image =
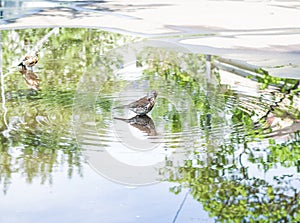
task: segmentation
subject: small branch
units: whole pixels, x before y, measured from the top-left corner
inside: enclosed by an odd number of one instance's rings
[[[53,34],[58,32],[59,31],[59,27],[56,27],[54,28],[49,32],[37,43],[36,44],[31,51],[35,51],[39,50],[46,41],[48,41],[49,37]]]
[[[179,214],[183,207],[189,193],[190,193],[191,189],[187,190],[187,191],[179,207],[173,220],[172,223],[175,223],[179,215]]]
[[[282,103],[285,98],[290,95],[292,91],[298,89],[299,85],[300,85],[300,81],[297,81],[297,82],[294,86],[287,90],[281,98],[272,105],[271,105],[269,110],[265,113],[265,115],[260,118],[262,119],[266,119],[269,114],[275,110],[275,108],[279,107],[280,103]]]

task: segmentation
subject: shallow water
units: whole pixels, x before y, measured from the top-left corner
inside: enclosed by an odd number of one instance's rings
[[[142,41],[129,37],[91,29],[57,29],[34,29],[2,31],[1,128],[0,182],[2,191],[0,202],[0,222],[28,222],[39,221],[42,217],[45,222],[158,222],[192,222],[237,221],[294,222],[299,220],[299,143],[300,101],[298,89],[299,80],[274,78],[262,69],[250,70],[242,69],[217,57],[195,54],[184,48],[162,40]],[[158,95],[155,106],[147,117],[138,117],[127,109],[113,109],[145,96],[152,89],[157,90]],[[24,54],[36,46],[40,47],[40,62],[31,70],[21,73],[16,66]],[[245,73],[247,77],[241,76],[241,69]]]

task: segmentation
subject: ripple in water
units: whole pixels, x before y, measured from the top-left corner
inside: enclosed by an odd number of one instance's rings
[[[83,128],[79,132],[84,140],[79,142],[83,147],[90,164],[101,174],[113,180],[124,183],[152,183],[161,178],[156,170],[166,168],[170,165],[175,166],[183,165],[188,160],[195,160],[199,158],[207,163],[210,156],[221,151],[233,153],[238,157],[248,149],[252,150],[269,146],[269,139],[275,137],[277,129],[282,130],[273,120],[282,111],[274,106],[280,101],[292,105],[288,93],[280,92],[279,88],[269,87],[262,90],[259,83],[246,78],[239,77],[239,82],[233,85],[225,83],[219,84],[217,79],[207,80],[205,70],[201,66],[203,58],[196,55],[186,54],[166,53],[157,52],[134,60],[125,63],[113,72],[114,79],[100,82],[99,91],[94,107],[94,111],[89,114],[95,117],[84,124]],[[142,118],[127,109],[113,109],[117,107],[130,103],[144,96],[154,88],[158,93],[155,106],[147,117]],[[129,180],[133,178],[137,178],[144,170],[138,169],[133,170],[132,167],[152,167],[151,173],[150,182],[145,179],[141,180]],[[282,131],[279,136],[284,142],[287,136],[291,137],[297,130]],[[220,165],[231,167],[235,166],[233,159],[219,161]],[[189,60],[193,60],[197,66],[192,69],[187,65]],[[213,77],[216,73],[220,76],[221,71],[215,68],[211,73]],[[297,114],[292,121],[297,122]],[[116,171],[107,171],[111,168]]]

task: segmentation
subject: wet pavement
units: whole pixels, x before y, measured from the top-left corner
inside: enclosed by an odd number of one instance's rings
[[[32,14],[25,14],[19,18],[12,17],[1,24],[0,29],[35,27],[80,27],[99,28],[110,31],[149,38],[170,37],[178,36],[177,43],[189,48],[199,53],[216,55],[220,55],[231,59],[240,60],[250,64],[263,67],[275,76],[285,76],[287,71],[292,78],[296,78],[299,71],[300,57],[300,5],[299,1],[264,0],[260,1],[207,1],[150,1],[128,1],[124,2],[115,0],[102,2],[87,1],[83,2],[71,1],[46,1],[34,2],[27,1],[23,3]]]

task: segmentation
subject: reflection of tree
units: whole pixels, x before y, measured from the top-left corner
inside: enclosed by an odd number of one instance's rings
[[[17,63],[25,52],[33,48],[36,43],[52,29],[27,29],[25,30],[15,30],[1,31],[3,35],[2,41],[6,47],[2,49],[2,59],[3,71],[5,79],[1,84],[6,89],[1,98],[6,100],[7,114],[7,126],[2,118],[0,124],[1,133],[0,160],[0,182],[3,186],[3,191],[6,192],[13,179],[13,175],[17,173],[22,175],[28,182],[32,182],[36,178],[40,179],[41,183],[52,183],[52,176],[62,165],[67,168],[69,177],[76,173],[81,175],[83,158],[71,130],[72,106],[77,83],[84,72],[99,72],[93,70],[99,62],[104,63],[105,70],[111,70],[120,62],[116,59],[103,61],[98,58],[112,48],[129,41],[126,37],[96,30],[80,29],[61,29],[44,43],[40,51],[41,57],[34,74],[22,73],[26,81],[34,85],[34,78],[39,76],[39,91],[27,88],[24,81],[17,68]],[[5,116],[2,109],[0,115]]]
[[[195,152],[193,158],[187,160],[183,166],[177,167],[168,167],[164,172],[167,180],[173,182],[177,182],[180,184],[170,189],[175,193],[180,193],[183,187],[190,188],[192,196],[203,205],[204,209],[209,212],[210,216],[221,222],[298,222],[300,219],[299,206],[300,190],[293,186],[299,185],[299,180],[292,175],[283,175],[279,172],[273,179],[273,184],[257,177],[250,177],[249,174],[253,171],[246,166],[241,165],[243,162],[242,156],[247,156],[250,162],[259,166],[267,174],[272,165],[281,165],[287,167],[298,167],[299,155],[299,143],[296,137],[295,141],[282,144],[271,144],[266,150],[267,157],[263,158],[257,150],[257,148],[253,148],[246,142],[242,140],[238,143],[236,139],[223,144],[220,148],[214,148],[214,151],[203,154]],[[244,150],[239,153],[235,151],[238,146]]]
[[[277,185],[273,186],[265,181],[257,178],[249,178],[247,175],[248,170],[244,168],[237,169],[235,168],[221,168],[216,160],[208,164],[208,167],[206,163],[203,167],[192,167],[188,161],[185,166],[177,169],[176,173],[172,173],[171,181],[180,182],[180,186],[173,187],[171,190],[175,193],[179,193],[183,187],[191,188],[191,194],[197,201],[201,202],[205,210],[209,212],[210,216],[221,222],[298,222],[300,217],[299,210],[299,204],[300,192],[286,185],[287,181],[292,185],[294,182],[286,177],[277,179]],[[225,176],[226,173],[233,171],[230,176]]]
[[[193,145],[194,150],[190,148],[191,153],[183,165],[173,166],[171,160],[166,161],[168,165],[159,171],[167,181],[178,182],[178,186],[170,188],[175,194],[180,193],[183,187],[189,188],[193,197],[203,205],[204,209],[208,211],[210,216],[221,222],[296,222],[300,221],[299,202],[300,191],[295,185],[299,184],[296,176],[277,173],[270,182],[257,176],[249,176],[255,168],[267,175],[278,166],[294,169],[294,172],[299,172],[299,142],[298,125],[300,112],[298,87],[299,81],[272,77],[266,72],[258,69],[256,78],[261,87],[258,95],[254,97],[237,93],[224,85],[215,87],[209,84],[205,84],[203,66],[203,59],[196,62],[196,56],[190,55],[167,54],[160,53],[158,56],[151,54],[141,56],[138,62],[138,66],[145,66],[145,75],[166,77],[166,81],[172,79],[187,90],[193,100],[198,119],[194,119],[194,125],[198,126],[200,134],[204,135],[201,147]],[[270,119],[271,113],[275,118],[285,120],[280,122],[285,127],[276,125]],[[194,62],[198,68],[194,65],[193,69],[186,68],[182,60]],[[226,136],[214,133],[221,128],[228,129]],[[221,73],[218,68],[214,68],[211,73],[217,76]],[[171,63],[169,58],[180,58],[180,62],[176,59]],[[292,125],[287,125],[287,118]]]
[[[175,87],[171,88],[169,94],[177,97],[171,102],[167,96],[165,99],[160,99],[163,105],[158,111],[156,110],[152,112],[154,116],[163,117],[167,117],[174,132],[190,131],[190,128],[197,128],[203,130],[207,130],[205,134],[209,135],[209,129],[212,128],[217,127],[224,119],[217,114],[225,110],[224,98],[219,96],[222,91],[224,90],[222,86],[217,85],[217,88],[213,83],[218,83],[218,75],[217,70],[212,70],[211,76],[212,74],[211,80],[208,81],[205,73],[206,65],[206,57],[203,55],[199,55],[184,53],[179,53],[175,51],[155,49],[146,50],[139,55],[138,64],[145,67],[144,74],[154,83],[157,76],[162,78],[161,82],[167,82],[167,88],[174,83]],[[177,109],[189,111],[187,115],[182,115]],[[154,89],[159,88],[159,84],[158,86],[153,86]],[[183,92],[187,92],[182,99]],[[169,104],[175,102],[173,107]]]

